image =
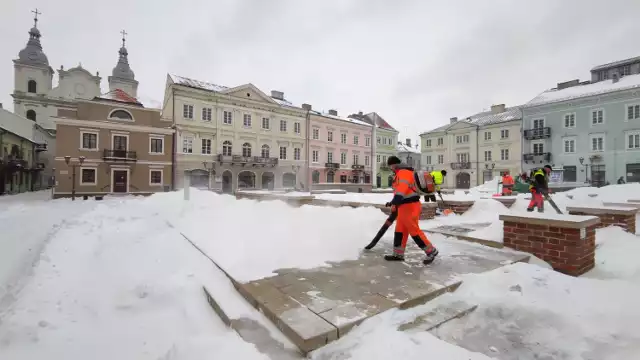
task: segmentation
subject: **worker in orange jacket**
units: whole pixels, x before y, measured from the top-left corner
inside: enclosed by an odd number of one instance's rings
[[[507,171],[503,174],[501,183],[502,185],[502,195],[504,196],[508,196],[512,195],[512,191],[515,183],[513,178],[508,171]]]
[[[392,255],[385,255],[384,259],[388,261],[403,261],[406,244],[409,235],[411,236],[415,243],[424,251],[426,256],[423,262],[426,265],[432,263],[438,254],[438,250],[433,246],[419,227],[419,220],[422,208],[415,178],[414,169],[403,164],[397,156],[389,156],[387,163],[395,173],[395,178],[393,183],[394,195],[393,200],[385,205],[390,206],[397,211],[397,217],[394,238],[394,247]]]

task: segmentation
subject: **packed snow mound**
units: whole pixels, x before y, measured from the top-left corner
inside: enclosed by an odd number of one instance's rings
[[[615,202],[625,202],[629,199],[640,198],[640,183],[633,183],[629,184],[620,184],[604,186],[599,188],[595,187],[585,187],[573,189],[563,193],[572,197],[576,201],[581,201],[586,200],[588,201],[596,199],[600,201]],[[589,194],[596,194],[597,196],[595,199],[590,197]]]
[[[501,177],[497,176],[491,180],[468,190],[472,194],[485,193],[489,193],[493,194],[497,193],[498,189],[498,184],[501,180]]]
[[[604,279],[621,279],[631,281],[640,285],[640,264],[637,260],[637,256],[640,252],[640,237],[629,233],[618,227],[612,226],[606,228],[596,229],[596,267],[583,276],[586,277]]]

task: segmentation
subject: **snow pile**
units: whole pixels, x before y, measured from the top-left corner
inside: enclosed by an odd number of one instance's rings
[[[498,184],[501,180],[501,177],[497,176],[490,181],[486,182],[485,183],[469,189],[470,194],[489,193],[493,194],[497,193],[498,189]]]
[[[622,279],[634,282],[636,284],[640,284],[640,264],[637,260],[637,254],[640,253],[640,237],[625,232],[622,228],[616,227],[609,227],[596,230],[596,267],[592,270],[583,276],[592,278],[607,279]]]
[[[629,199],[640,198],[640,183],[634,183],[630,184],[610,185],[599,188],[593,187],[586,187],[578,188],[562,193],[567,195],[572,196],[574,201],[579,202],[589,201],[625,202]],[[597,194],[598,196],[594,198],[589,196],[589,194]]]

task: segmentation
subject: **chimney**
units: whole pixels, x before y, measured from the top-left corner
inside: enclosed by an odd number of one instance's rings
[[[450,119],[450,124],[452,124],[458,121],[458,118],[457,117],[453,117],[451,118]]]
[[[505,111],[505,104],[500,104],[498,105],[493,105],[491,106],[491,110],[492,114],[497,114],[501,113]]]
[[[573,79],[575,80],[567,81],[562,83],[558,83],[557,86],[557,90],[561,90],[567,88],[568,88],[579,85],[580,83],[579,79]]]
[[[411,148],[411,139],[407,138],[406,141],[406,146],[410,148]]]
[[[338,114],[337,110],[332,109],[328,111],[329,115],[336,116],[338,116]]]
[[[284,93],[280,91],[274,90],[272,90],[271,93],[271,97],[275,99],[282,100],[284,100]]]
[[[304,103],[303,105],[302,103],[302,109],[303,109],[307,111],[311,111],[312,109],[312,105]]]
[[[358,114],[358,116],[362,117],[363,116],[363,112],[361,111],[359,111]]]

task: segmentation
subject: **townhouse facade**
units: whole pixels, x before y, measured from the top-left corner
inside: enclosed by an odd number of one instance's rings
[[[308,111],[295,106],[285,99],[283,92],[273,90],[269,96],[252,84],[245,84],[231,88],[176,75],[168,74],[163,105],[163,117],[174,124],[177,131],[177,146],[175,150],[176,171],[175,178],[177,187],[184,187],[183,176],[188,176],[191,186],[201,187],[229,193],[246,188],[254,189],[305,188],[307,176],[306,162],[307,156],[306,142],[308,125]]]
[[[97,196],[127,194],[149,195],[156,192],[169,191],[172,187],[172,154],[174,131],[171,127],[171,123],[161,119],[159,109],[148,109],[119,89],[92,100],[78,100],[75,110],[60,109],[55,121],[57,130],[57,142],[55,163],[56,175],[55,198],[74,196]]]
[[[332,189],[339,188],[354,191],[358,190],[367,191],[371,190],[373,157],[372,134],[372,125],[356,119],[339,117],[336,110],[329,110],[326,114],[312,110],[310,105],[304,103],[302,107],[310,110],[310,136],[308,141],[310,150],[309,169],[311,176],[312,189]]]
[[[419,144],[412,145],[411,139],[407,138],[404,143],[398,141],[397,148],[397,155],[401,160],[404,163],[416,170],[427,170],[422,166],[421,155],[420,151],[418,148]]]
[[[628,182],[640,182],[640,58],[632,58],[594,67],[591,71],[591,81],[582,82],[575,80],[559,83],[555,88],[545,91],[523,106],[524,127],[523,156],[523,167],[528,170],[532,168],[550,164],[558,171],[558,182],[571,183],[589,183],[595,186],[601,186],[610,183],[615,183],[621,178]]]
[[[507,171],[513,174],[518,174],[521,170],[521,162],[520,158],[521,140],[522,113],[519,107],[506,108],[504,104],[491,106],[491,110],[476,114],[461,120],[456,117],[451,118],[448,124],[421,134],[421,159],[423,168],[430,170],[447,170],[447,175],[444,182],[445,187],[465,189],[476,186],[491,180]]]

